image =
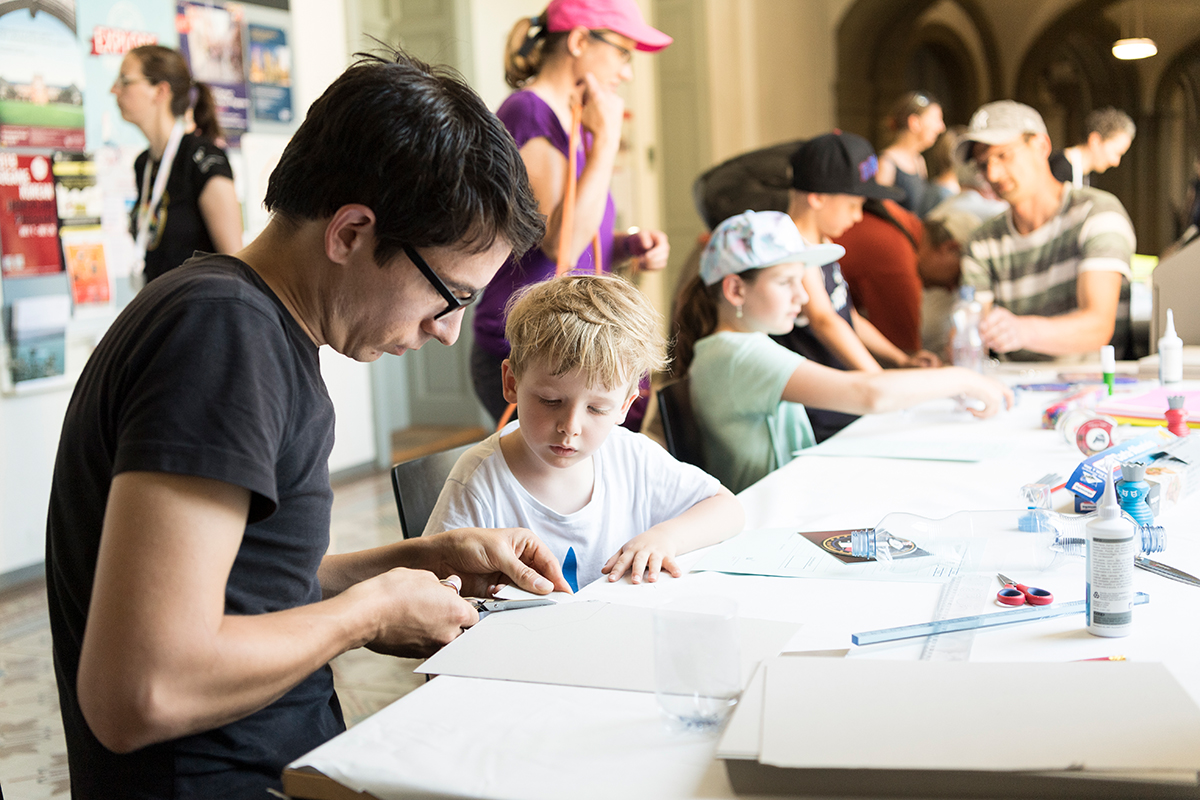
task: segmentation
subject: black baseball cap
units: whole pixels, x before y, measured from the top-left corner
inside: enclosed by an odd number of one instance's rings
[[[878,159],[870,143],[862,137],[852,133],[836,130],[807,141],[792,154],[790,161],[792,170],[791,187],[799,191],[826,194],[846,194],[878,199],[902,200],[906,195],[901,188],[879,185],[873,180],[878,170]]]

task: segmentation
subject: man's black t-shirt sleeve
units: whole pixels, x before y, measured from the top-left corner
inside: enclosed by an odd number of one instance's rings
[[[215,479],[249,489],[253,494],[250,522],[269,516],[278,504],[275,467],[291,411],[288,406],[291,393],[278,390],[295,382],[286,365],[291,363],[286,336],[276,321],[255,307],[251,313],[228,302],[193,301],[182,315],[145,332],[145,340],[134,355],[125,404],[117,410],[119,435],[112,474],[130,471],[166,472]]]

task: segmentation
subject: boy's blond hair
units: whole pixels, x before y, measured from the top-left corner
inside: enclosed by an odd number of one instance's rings
[[[557,376],[580,369],[589,386],[599,385],[608,390],[623,386],[632,386],[647,372],[664,370],[667,362],[661,316],[639,290],[624,279],[606,275],[564,275],[531,285],[510,303],[506,325],[506,337],[511,346],[509,361],[513,374],[519,377],[525,368],[537,362],[543,363],[551,374]]]

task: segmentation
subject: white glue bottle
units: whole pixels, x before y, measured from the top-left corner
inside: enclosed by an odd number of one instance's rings
[[[1123,637],[1131,632],[1132,624],[1134,559],[1138,549],[1135,525],[1123,517],[1118,501],[1111,470],[1106,468],[1105,486],[1096,517],[1086,524],[1086,615],[1088,633],[1105,637]]]
[[[1173,320],[1173,310],[1167,309],[1166,330],[1164,334],[1158,341],[1157,347],[1159,359],[1159,380],[1162,385],[1177,383],[1183,381],[1183,342],[1176,332]]]

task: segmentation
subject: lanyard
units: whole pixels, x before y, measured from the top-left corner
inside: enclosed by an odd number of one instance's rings
[[[184,121],[181,117],[176,119],[161,159],[152,191],[150,185],[151,161],[149,154],[143,176],[141,192],[142,203],[139,208],[136,231],[134,273],[139,276],[144,269],[144,259],[148,246],[150,221],[153,211],[160,204],[184,131]]]

